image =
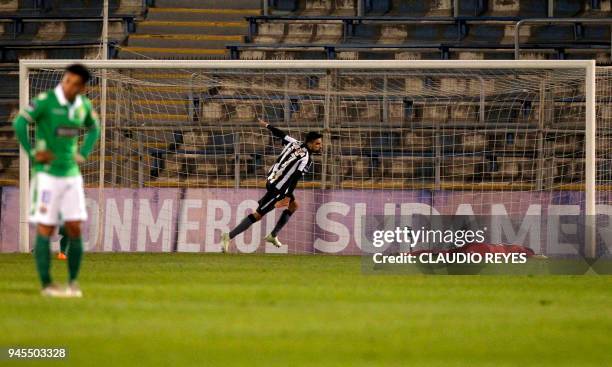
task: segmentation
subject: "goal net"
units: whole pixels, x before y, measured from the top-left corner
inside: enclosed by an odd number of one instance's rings
[[[309,130],[323,133],[323,150],[294,192],[299,208],[278,236],[285,245],[278,249],[262,241],[281,216],[278,208],[233,241],[232,252],[327,253],[360,254],[364,217],[382,215],[399,218],[413,214],[474,215],[504,215],[520,219],[498,242],[524,244],[539,253],[556,254],[587,251],[548,244],[546,225],[537,231],[526,224],[525,216],[540,216],[545,223],[553,215],[579,215],[595,212],[595,191],[598,204],[610,204],[611,194],[602,188],[610,184],[610,99],[597,110],[603,122],[595,134],[591,89],[593,64],[589,62],[478,61],[424,62],[405,61],[355,62],[221,62],[88,61],[95,76],[87,92],[98,111],[102,103],[101,79],[106,78],[106,112],[104,140],[81,169],[86,183],[90,218],[85,232],[89,250],[107,251],[220,251],[220,236],[256,208],[265,191],[266,173],[284,146],[256,121],[261,117],[300,141]],[[63,63],[32,63],[28,70],[28,98],[54,87],[62,77]],[[609,82],[600,85],[610,91],[610,71],[602,70],[599,76]],[[600,148],[594,161],[595,135]],[[583,227],[575,236],[585,236]]]
[[[596,71],[596,186],[595,195],[597,219],[595,223],[596,229],[596,235],[595,248],[596,256],[609,258],[612,251],[612,144],[612,67],[599,67]]]

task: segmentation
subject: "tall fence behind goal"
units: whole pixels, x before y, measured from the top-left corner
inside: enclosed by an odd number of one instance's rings
[[[459,214],[526,216],[571,212],[588,217],[611,204],[611,70],[599,69],[597,85],[594,61],[130,61],[112,61],[83,61],[95,74],[88,93],[98,109],[103,95],[106,99],[105,141],[82,168],[86,184],[90,218],[86,233],[90,251],[220,251],[220,236],[256,206],[265,185],[266,172],[283,147],[255,122],[259,116],[299,139],[312,129],[324,133],[324,150],[295,192],[300,207],[280,236],[287,245],[279,249],[266,246],[261,239],[273,228],[277,218],[273,212],[235,240],[235,252],[331,253],[358,254],[361,246],[361,219],[364,215]],[[69,61],[21,61],[21,106],[38,93],[55,87]],[[590,256],[607,251],[601,235],[592,224],[579,234],[585,237],[583,253]],[[503,242],[522,241],[537,252],[562,255],[563,249],[548,247],[545,241],[529,241],[529,236],[519,235]],[[22,189],[21,206],[20,249],[28,250],[27,196]],[[21,188],[27,187],[27,159],[22,161]],[[106,92],[99,87],[104,69],[107,83]],[[595,109],[596,85],[600,98]]]

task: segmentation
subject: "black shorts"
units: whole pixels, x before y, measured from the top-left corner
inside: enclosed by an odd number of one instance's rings
[[[292,193],[284,194],[279,191],[275,189],[273,185],[267,185],[267,191],[265,195],[258,201],[258,208],[255,210],[262,216],[263,216],[275,208],[275,204],[280,201],[287,197],[290,198],[290,202],[293,202],[295,199]]]

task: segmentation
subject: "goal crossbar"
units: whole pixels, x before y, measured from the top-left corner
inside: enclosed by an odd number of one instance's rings
[[[556,69],[581,69],[595,68],[595,60],[480,60],[476,61],[464,60],[303,60],[222,60],[130,60],[78,60],[78,62],[88,67],[116,69],[128,68],[137,69],[148,68],[169,69],[273,69],[365,69],[476,69],[541,69],[545,68]],[[44,68],[61,68],[77,61],[56,59],[52,60],[28,60],[24,59],[20,61],[20,67],[32,70]]]

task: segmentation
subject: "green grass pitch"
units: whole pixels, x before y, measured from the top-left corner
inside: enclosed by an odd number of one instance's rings
[[[67,361],[16,361],[17,366],[38,365],[169,366],[223,366],[238,365],[261,366],[370,366],[374,365],[413,366],[603,366],[612,364],[612,276],[438,276],[362,275],[359,257],[186,254],[86,254],[81,277],[84,299],[45,299],[40,296],[31,254],[1,254],[0,259],[0,347],[21,346],[68,346],[70,355]],[[66,265],[54,259],[54,274],[57,281],[65,281]]]

